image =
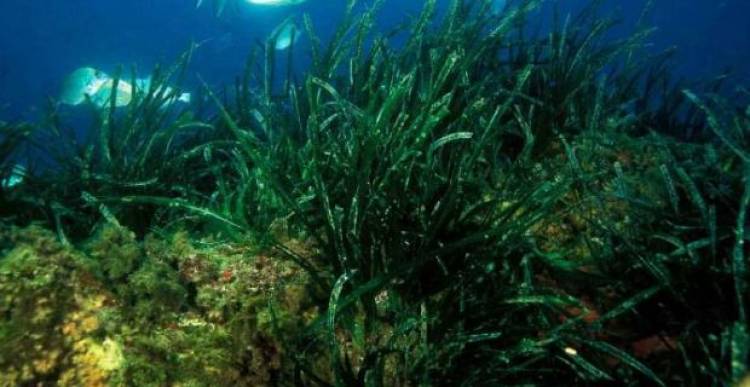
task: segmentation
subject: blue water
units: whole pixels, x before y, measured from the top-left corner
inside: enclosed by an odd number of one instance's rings
[[[194,0],[1,0],[0,5],[0,120],[15,120],[33,117],[52,99],[58,95],[61,81],[69,73],[80,66],[92,66],[110,73],[121,63],[127,69],[135,65],[143,76],[157,63],[171,63],[193,42],[205,42],[196,54],[190,70],[193,75],[198,74],[214,87],[230,83],[240,73],[250,49],[264,39],[275,26],[289,15],[310,14],[320,35],[328,37],[338,21],[346,0],[309,0],[306,4],[286,7],[253,6],[242,2],[229,7],[222,17],[216,17],[208,6],[196,9]],[[647,21],[659,29],[650,39],[653,51],[675,46],[680,50],[674,61],[675,72],[682,76],[695,78],[712,76],[726,69],[732,69],[738,82],[747,84],[750,77],[750,0],[656,0],[656,4]],[[419,11],[422,2],[418,0],[388,0],[380,15],[380,25],[386,28]],[[609,0],[605,8],[619,10],[627,26],[632,24],[640,14],[645,0]],[[563,12],[571,11],[588,1],[584,0],[560,0]],[[303,41],[297,48],[303,56],[297,66],[303,66],[307,55]]]

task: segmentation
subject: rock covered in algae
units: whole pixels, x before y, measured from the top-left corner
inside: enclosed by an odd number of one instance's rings
[[[97,262],[98,266],[109,281],[114,282],[124,280],[130,274],[135,271],[139,263],[143,256],[140,245],[137,241],[134,233],[123,228],[109,225],[100,228],[93,238],[87,243],[84,249],[91,258]]]
[[[180,362],[174,364],[173,373],[192,383],[207,382],[228,385],[257,386],[273,385],[291,363],[284,360],[290,355],[283,343],[316,313],[305,290],[308,278],[290,264],[259,251],[253,246],[230,244],[215,244],[210,248],[195,248],[187,233],[179,232],[168,238],[148,237],[144,244],[149,259],[165,263],[177,272],[181,283],[188,289],[187,312],[152,332],[159,340],[151,340],[150,344],[161,342],[158,350],[166,351],[176,348],[185,348],[179,352]]]
[[[52,384],[77,386],[128,385],[225,385],[256,386],[273,385],[290,373],[292,353],[284,347],[291,335],[317,315],[306,289],[308,278],[291,265],[247,245],[215,244],[198,248],[185,232],[162,236],[148,235],[145,241],[138,241],[130,231],[119,226],[105,225],[78,249],[60,244],[53,233],[38,227],[0,232],[0,245],[6,249],[0,256],[0,375],[0,385]]]
[[[8,236],[14,247],[0,259],[0,318],[0,385],[28,385],[55,382],[60,385],[79,386],[106,386],[112,373],[121,366],[123,359],[121,344],[102,332],[98,312],[113,304],[112,295],[90,274],[89,263],[84,256],[58,243],[52,233],[37,227],[30,228],[11,231]]]
[[[543,219],[532,227],[532,233],[541,251],[545,253],[562,252],[569,265],[587,268],[602,256],[610,254],[609,234],[630,235],[639,233],[641,228],[655,221],[652,212],[644,211],[640,207],[664,209],[668,202],[659,168],[664,156],[655,138],[634,139],[622,134],[605,134],[591,133],[572,138],[568,147],[578,159],[571,161],[563,148],[563,144],[552,144],[554,157],[549,158],[550,162],[540,169],[538,179],[548,179],[558,171],[566,171],[571,168],[579,169],[573,173],[586,178],[586,186],[575,185],[564,196],[558,216]],[[595,197],[586,193],[596,191]]]

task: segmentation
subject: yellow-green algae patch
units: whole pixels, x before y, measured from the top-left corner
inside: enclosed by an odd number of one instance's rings
[[[112,305],[113,301],[112,295],[90,273],[86,259],[83,255],[58,243],[52,233],[37,227],[30,228],[11,231],[10,238],[14,246],[0,261],[0,313],[3,317],[0,321],[0,385],[27,385],[54,381],[61,385],[81,385],[94,386],[105,385],[113,373],[123,365],[121,345],[113,338],[101,331],[100,311]]]
[[[294,267],[251,246],[223,244],[200,248],[195,247],[186,232],[160,237],[151,234],[142,242],[137,241],[131,231],[109,224],[103,227],[79,249],[62,246],[51,232],[38,227],[3,231],[3,238],[11,248],[0,255],[0,385],[45,384],[100,386],[107,385],[233,385],[260,386],[274,384],[282,370],[291,368],[284,342],[318,314],[307,293],[307,277]]]

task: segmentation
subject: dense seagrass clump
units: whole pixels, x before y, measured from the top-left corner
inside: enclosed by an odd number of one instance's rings
[[[557,23],[549,35],[531,38],[521,32],[535,2],[521,2],[501,16],[488,12],[489,3],[455,1],[442,21],[434,23],[434,2],[427,2],[404,44],[391,49],[386,38],[370,38],[369,29],[379,4],[355,17],[352,2],[344,23],[326,48],[316,44],[310,19],[306,24],[313,43],[313,69],[297,87],[293,81],[274,91],[276,58],[268,51],[261,81],[265,96],[254,102],[246,85],[240,85],[240,106],[220,107],[220,117],[242,145],[244,164],[256,167],[255,179],[279,197],[263,201],[284,215],[284,223],[315,241],[322,253],[318,257],[289,256],[309,270],[327,295],[328,313],[309,327],[307,352],[298,359],[302,380],[325,381],[327,373],[315,374],[319,359],[328,359],[334,380],[344,384],[570,383],[628,380],[668,385],[669,382],[696,383],[704,379],[731,380],[742,376],[744,369],[726,355],[747,357],[741,304],[709,305],[711,298],[729,299],[743,291],[747,272],[726,259],[743,262],[740,238],[731,235],[732,222],[717,225],[717,214],[744,219],[741,197],[744,168],[715,170],[735,156],[707,142],[703,148],[645,132],[694,133],[678,138],[706,138],[707,122],[697,116],[677,87],[655,96],[663,61],[635,61],[649,32],[647,28],[616,42],[606,36],[615,21],[597,14],[595,4],[576,17]],[[721,324],[700,328],[702,337],[726,336],[729,341],[712,348],[687,338],[695,337],[690,321],[705,321],[708,311],[719,312]],[[681,355],[692,350],[708,354],[698,363],[714,365],[711,374],[696,374]],[[728,285],[699,296],[694,278],[711,273],[709,278]],[[687,267],[681,254],[724,257]],[[721,365],[704,361],[718,355],[726,359]],[[692,217],[686,201],[705,216]]]

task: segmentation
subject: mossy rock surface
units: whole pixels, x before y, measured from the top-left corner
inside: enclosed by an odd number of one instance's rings
[[[0,261],[0,313],[3,317],[0,323],[0,385],[26,385],[53,382],[63,385],[85,385],[90,386],[105,385],[112,373],[123,365],[122,347],[115,339],[101,330],[100,311],[114,306],[114,297],[89,271],[90,263],[84,255],[60,244],[52,233],[35,226],[21,230],[13,230],[8,237],[14,242],[14,247]]]
[[[128,231],[114,226],[105,226],[79,250],[62,245],[50,231],[37,227],[5,231],[2,237],[14,245],[0,259],[0,313],[0,385],[38,384],[81,385],[188,385],[192,386],[229,385],[261,386],[276,383],[283,368],[290,366],[284,344],[290,335],[315,313],[306,299],[306,278],[295,268],[245,246],[224,246],[213,248],[194,248],[186,232],[161,238],[151,235],[143,242],[136,241]],[[128,268],[111,275],[118,259],[122,259],[120,268]]]

